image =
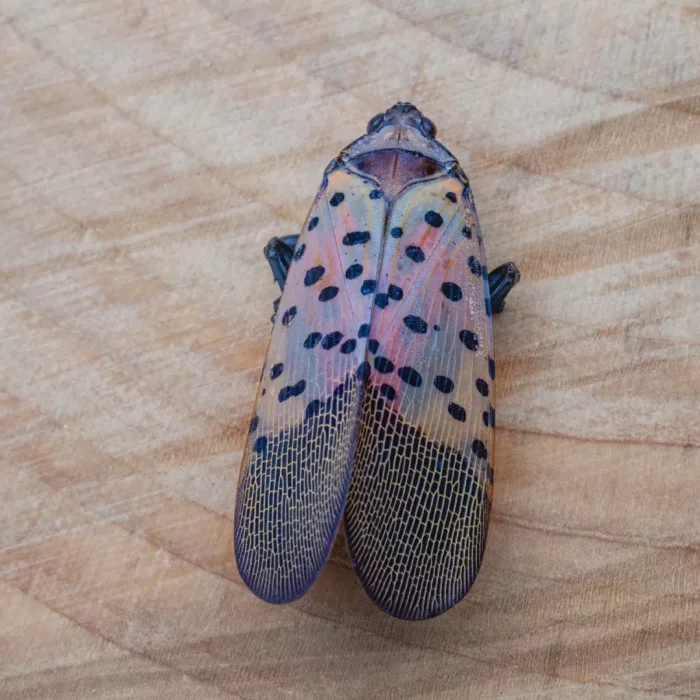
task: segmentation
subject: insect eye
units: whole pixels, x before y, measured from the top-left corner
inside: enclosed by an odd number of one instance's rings
[[[367,126],[367,133],[370,134],[374,133],[380,129],[383,124],[384,120],[384,114],[380,113],[372,118],[369,122]]]
[[[426,138],[431,139],[435,138],[436,134],[436,128],[434,124],[429,118],[423,117],[420,124],[421,130],[423,134]]]

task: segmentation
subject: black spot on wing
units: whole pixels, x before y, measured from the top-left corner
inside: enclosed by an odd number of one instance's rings
[[[368,342],[368,348],[372,354],[376,354],[379,348],[379,342],[375,339],[370,339]]]
[[[453,301],[457,301],[461,300],[463,295],[461,287],[455,283],[451,282],[444,282],[441,287],[441,292],[448,300]]]
[[[403,298],[403,290],[396,285],[390,284],[387,291],[389,297],[394,300],[399,301]]]
[[[407,315],[403,320],[406,327],[410,330],[416,333],[423,334],[427,332],[428,325],[426,321],[419,317],[414,315]]]
[[[282,374],[284,367],[283,363],[277,363],[270,369],[270,380],[274,380]]]
[[[289,385],[282,388],[279,393],[278,397],[278,401],[281,403],[293,397],[301,395],[304,391],[306,387],[306,383],[303,379],[298,381],[295,385]]]
[[[338,294],[339,290],[338,287],[332,286],[328,286],[321,291],[319,295],[319,301],[324,302],[334,299]]]
[[[315,216],[310,219],[307,229],[309,231],[315,229],[319,222],[319,217]]]
[[[417,370],[409,366],[405,366],[398,369],[397,373],[401,380],[413,387],[420,387],[422,384],[422,376]]]
[[[310,349],[315,347],[319,343],[323,336],[323,334],[319,332],[311,332],[304,341],[303,345],[306,349]]]
[[[385,309],[389,302],[389,296],[385,293],[378,293],[375,298],[375,305],[382,309]]]
[[[358,338],[365,338],[369,336],[370,329],[370,325],[367,323],[363,323],[358,330]]]
[[[361,287],[361,294],[365,295],[373,294],[376,289],[376,280],[365,280]]]
[[[488,454],[487,449],[484,444],[481,440],[475,439],[472,443],[472,452],[479,458],[483,459],[487,458]]]
[[[462,229],[462,235],[466,237],[467,239],[471,239],[472,237],[472,230],[468,225],[464,225]]]
[[[341,192],[337,192],[330,198],[329,202],[331,206],[336,207],[344,201],[345,195]]]
[[[264,436],[259,436],[255,441],[253,445],[253,451],[258,454],[264,453],[266,449],[267,445],[267,438]]]
[[[339,351],[343,354],[350,354],[355,350],[357,342],[354,338],[351,338],[342,343]]]
[[[259,417],[260,416],[256,415],[252,418],[249,429],[249,433],[252,433],[256,431],[259,423]]]
[[[495,410],[493,406],[489,406],[488,410],[483,412],[483,421],[486,427],[495,427]]]
[[[374,189],[369,193],[369,197],[370,199],[375,200],[381,198],[383,195],[382,191],[378,189]]]
[[[304,286],[311,286],[318,282],[322,278],[325,273],[325,268],[320,265],[308,269],[306,273],[304,279]]]
[[[393,227],[390,232],[391,236],[396,239],[400,238],[403,234],[403,229],[400,227]]]
[[[453,192],[447,192],[445,196],[448,200],[454,203],[458,202],[457,201],[457,197],[455,193]]]
[[[289,326],[294,319],[297,313],[297,306],[292,306],[284,312],[282,319],[282,324],[285,326]]]
[[[449,377],[439,375],[435,377],[435,378],[433,383],[436,389],[442,393],[447,394],[451,393],[454,388],[454,383]]]
[[[345,273],[345,277],[349,280],[355,279],[361,275],[363,271],[363,266],[358,263],[354,263],[347,268]]]
[[[370,239],[371,235],[369,231],[354,231],[346,234],[343,238],[343,244],[347,246],[362,245],[367,243]]]
[[[489,357],[488,360],[489,372],[491,380],[495,380],[496,373],[496,369],[495,362],[493,358]]]
[[[482,273],[481,264],[477,258],[473,255],[470,255],[468,259],[467,264],[471,272],[476,275],[481,275]]]
[[[464,329],[459,332],[459,337],[460,341],[464,344],[466,348],[472,351],[476,351],[479,347],[479,343],[478,336],[471,331]]]
[[[458,421],[462,422],[466,422],[467,414],[465,408],[458,404],[450,402],[448,406],[448,412],[452,418]]]
[[[343,333],[339,331],[335,331],[325,335],[321,341],[321,347],[326,350],[330,350],[340,343],[343,337]]]
[[[388,358],[381,356],[377,356],[374,360],[374,366],[376,370],[382,374],[387,374],[393,372],[395,365]]]
[[[303,256],[306,249],[306,246],[303,242],[302,244],[296,247],[293,256],[293,260],[295,261],[299,261],[302,257]]]
[[[489,395],[489,387],[487,382],[483,378],[478,378],[475,384],[478,391],[481,395],[485,397]]]
[[[405,250],[406,255],[413,261],[419,263],[425,261],[425,255],[423,251],[420,247],[412,245],[408,245]]]
[[[429,210],[425,215],[424,219],[427,224],[432,227],[437,228],[441,227],[444,222],[443,217],[437,212],[433,210]]]

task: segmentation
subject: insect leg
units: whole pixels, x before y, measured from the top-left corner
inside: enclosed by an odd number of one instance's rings
[[[520,273],[516,265],[512,262],[508,262],[497,267],[488,274],[488,280],[493,313],[499,313],[504,310],[506,297],[513,287],[517,284],[520,279]]]
[[[264,254],[272,271],[275,280],[279,285],[281,290],[283,290],[298,235],[294,235],[281,238],[275,237],[270,239],[264,249]]]
[[[291,235],[280,238],[274,237],[268,242],[264,249],[264,253],[273,274],[275,280],[283,291],[286,279],[296,243],[299,237],[298,235]],[[270,320],[274,323],[279,306],[281,297],[273,302],[274,313]]]
[[[287,246],[293,250],[295,249],[297,243],[299,238],[299,234],[292,234],[294,235],[283,236],[281,239]]]

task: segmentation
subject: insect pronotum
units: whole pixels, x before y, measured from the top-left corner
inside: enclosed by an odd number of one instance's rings
[[[488,275],[479,223],[468,179],[454,156],[436,140],[436,126],[410,103],[399,103],[370,120],[366,134],[349,145],[329,165],[300,235],[272,239],[264,250],[282,290],[242,464],[235,513],[234,547],[241,577],[254,594],[269,602],[288,603],[305,594],[323,567],[344,513],[348,546],[357,575],[370,598],[388,614],[407,619],[424,619],[444,612],[464,596],[477,576],[485,545],[493,490],[494,362],[491,314],[502,310],[505,297],[520,277],[516,265],[507,262]]]

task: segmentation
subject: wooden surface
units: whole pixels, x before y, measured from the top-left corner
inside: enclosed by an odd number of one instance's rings
[[[332,0],[313,2],[213,0],[0,0],[0,489],[0,698],[237,698],[527,698],[531,700],[700,698],[700,3],[696,0],[451,0]],[[245,432],[267,341],[275,288],[260,249],[270,236],[298,230],[330,157],[362,131],[369,117],[398,100],[412,100],[438,124],[439,135],[469,169],[492,266],[512,257],[524,276],[495,326],[499,368],[496,499],[485,563],[470,596],[447,615],[424,623],[403,623],[381,614],[364,596],[340,546],[309,595],[290,607],[272,607],[257,600],[242,586],[231,551],[235,487]]]

